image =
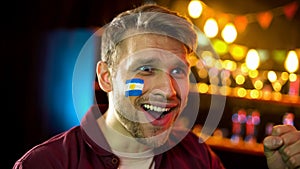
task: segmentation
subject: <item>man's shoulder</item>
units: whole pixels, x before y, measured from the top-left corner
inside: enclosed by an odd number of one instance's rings
[[[57,134],[51,137],[47,140],[33,147],[24,154],[21,158],[17,160],[16,165],[20,163],[22,165],[37,166],[41,166],[53,163],[58,159],[62,160],[66,160],[71,151],[78,151],[75,149],[78,149],[78,145],[81,141],[80,136],[81,138],[80,130],[81,130],[79,126],[76,126],[72,128],[63,132]]]
[[[70,144],[70,142],[78,141],[78,137],[82,136],[81,135],[81,127],[79,126],[75,126],[65,131],[59,133],[49,138],[49,139],[34,147],[33,149],[35,148],[52,146],[65,146],[69,144]],[[63,145],[62,144],[63,142]]]

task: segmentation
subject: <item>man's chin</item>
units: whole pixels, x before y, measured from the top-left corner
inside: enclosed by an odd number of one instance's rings
[[[154,136],[152,136],[145,138],[136,138],[137,141],[152,148],[157,148],[163,145],[167,142],[168,138],[169,138],[170,130],[166,130],[162,132],[161,133]]]

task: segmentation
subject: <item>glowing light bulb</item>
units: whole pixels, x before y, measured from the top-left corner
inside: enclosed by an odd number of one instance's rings
[[[215,37],[218,33],[219,30],[218,25],[215,19],[211,18],[209,18],[205,23],[204,27],[204,31],[207,37],[211,38]]]
[[[247,93],[246,89],[242,88],[238,88],[237,92],[237,96],[241,97],[245,97],[247,94]]]
[[[254,84],[255,89],[259,90],[263,88],[263,82],[260,80],[256,80]]]
[[[232,44],[229,49],[229,51],[232,56],[236,61],[240,61],[241,60],[245,57],[247,49],[248,48],[239,45],[233,44]]]
[[[192,18],[196,18],[195,19],[200,17],[202,13],[203,8],[201,2],[198,0],[194,0],[190,1],[190,2],[188,6],[188,10],[189,14]]]
[[[223,38],[227,43],[231,43],[234,42],[235,38],[236,40],[237,35],[237,31],[235,27],[232,23],[230,23],[226,24],[226,25],[222,31],[221,35]]]
[[[289,74],[286,72],[282,72],[281,75],[281,79],[285,81],[287,81],[289,78]]]
[[[289,81],[291,82],[295,82],[297,79],[297,75],[295,73],[291,73],[289,76]]]
[[[284,64],[285,68],[288,72],[292,73],[297,71],[299,67],[299,62],[296,52],[293,50],[289,51],[289,52]]]
[[[242,85],[245,81],[245,77],[242,75],[237,75],[235,79],[235,80],[238,85]]]
[[[246,59],[246,65],[249,69],[254,70],[256,70],[258,67],[260,63],[260,59],[258,53],[255,49],[250,49],[247,54]]]
[[[268,71],[268,72],[267,76],[269,81],[271,82],[275,82],[277,80],[277,76],[275,72],[273,71]]]

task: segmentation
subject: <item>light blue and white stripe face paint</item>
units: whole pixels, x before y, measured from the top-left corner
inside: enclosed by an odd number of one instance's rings
[[[142,91],[144,86],[144,80],[142,79],[136,78],[132,78],[134,79],[126,80],[126,84],[125,95],[126,97],[131,96],[138,96],[142,95]]]

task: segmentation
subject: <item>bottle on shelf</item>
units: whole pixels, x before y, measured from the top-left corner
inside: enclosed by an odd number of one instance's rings
[[[294,127],[294,117],[295,117],[293,113],[289,112],[288,112],[286,113],[285,113],[282,119],[282,123],[286,125],[293,125]]]
[[[251,114],[247,116],[246,128],[246,132],[245,141],[248,143],[256,143],[257,141],[257,137],[259,125],[261,120],[260,119],[260,112],[256,110],[251,113]]]
[[[238,112],[233,114],[232,117],[232,131],[231,142],[236,143],[238,143],[243,140],[243,138],[245,131],[245,124],[247,120],[246,116],[246,112],[245,109],[239,109]]]

